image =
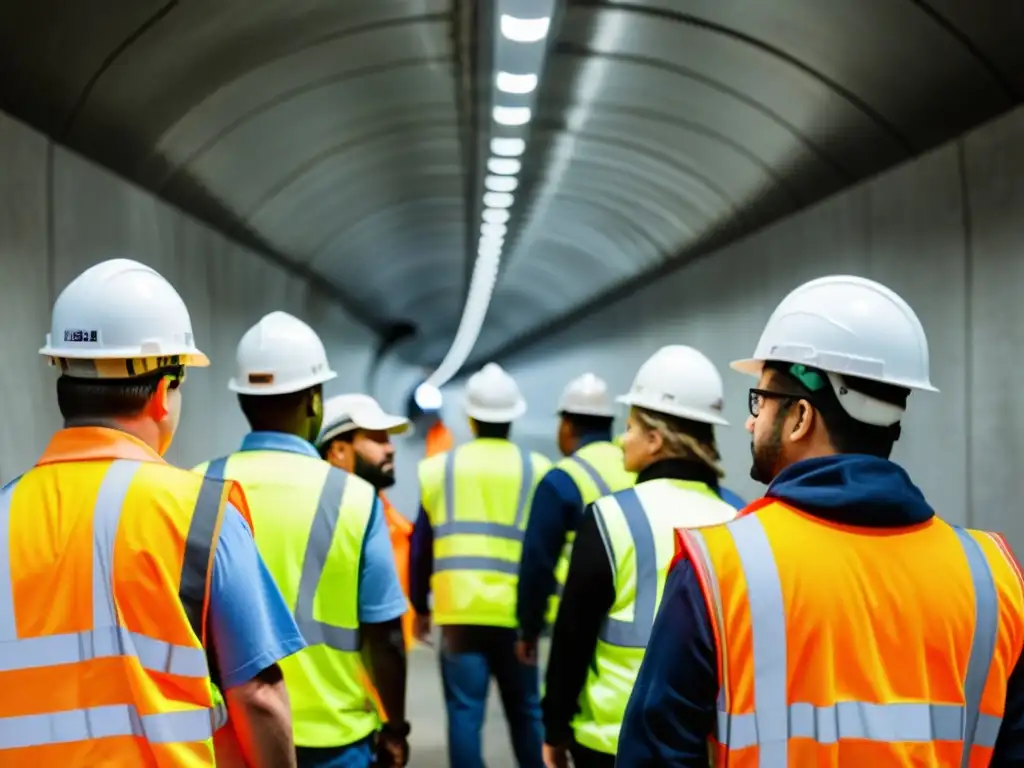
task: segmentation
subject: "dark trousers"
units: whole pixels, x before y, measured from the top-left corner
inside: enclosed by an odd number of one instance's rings
[[[497,683],[505,714],[512,746],[520,768],[543,768],[542,757],[543,730],[541,721],[538,667],[520,664],[514,653],[516,633],[513,629],[486,627],[460,627],[442,627],[442,645],[440,663],[447,712],[449,764],[453,768],[484,768],[482,753],[482,735],[491,678]]]
[[[575,768],[614,768],[615,764],[615,756],[613,755],[595,751],[581,745],[574,743],[570,749]]]

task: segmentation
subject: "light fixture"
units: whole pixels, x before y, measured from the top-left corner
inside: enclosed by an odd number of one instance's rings
[[[505,208],[485,208],[482,213],[482,218],[485,223],[499,224],[503,225],[507,223],[510,217],[509,211]]]
[[[518,173],[521,168],[521,163],[518,159],[497,157],[488,158],[487,165],[488,172],[492,174],[503,175],[512,175]]]
[[[514,197],[511,193],[503,192],[486,192],[483,196],[483,204],[489,208],[499,209],[512,207],[514,201]]]
[[[481,225],[481,236],[502,238],[506,235],[507,227],[504,223],[488,223],[486,222]]]
[[[550,25],[550,17],[530,18],[519,18],[503,13],[500,18],[500,29],[503,36],[512,41],[522,43],[530,43],[537,42],[545,38],[548,33]]]
[[[493,118],[495,122],[501,125],[512,126],[518,126],[527,124],[531,118],[532,113],[530,107],[514,107],[497,105],[493,107]]]
[[[500,251],[504,245],[504,238],[496,238],[482,237],[479,241],[478,246],[478,250],[491,249],[496,248]]]
[[[525,140],[521,138],[509,137],[496,137],[491,139],[490,144],[490,149],[492,154],[503,157],[517,157],[523,154],[525,150],[526,144]]]
[[[491,175],[487,175],[484,180],[484,185],[486,189],[496,192],[512,192],[516,190],[518,186],[518,180],[515,176]]]
[[[538,78],[536,74],[515,74],[503,71],[499,71],[496,76],[496,87],[501,91],[512,94],[528,94],[536,89],[538,82]]]
[[[415,389],[414,396],[414,401],[421,411],[431,412],[440,410],[443,404],[442,395],[438,388],[428,382],[423,382]]]

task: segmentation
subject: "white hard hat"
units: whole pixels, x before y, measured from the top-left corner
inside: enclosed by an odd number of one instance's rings
[[[524,414],[526,410],[526,404],[514,379],[496,363],[488,363],[485,367],[470,377],[465,388],[465,409],[468,416],[479,421],[490,423],[510,423]]]
[[[885,426],[897,422],[905,409],[850,390],[844,386],[841,376],[848,375],[908,389],[939,391],[930,383],[928,343],[923,327],[911,307],[894,291],[874,281],[854,276],[839,275],[820,278],[801,285],[785,297],[768,320],[752,358],[733,362],[732,369],[759,377],[765,362],[774,361],[805,365],[826,372],[843,408],[854,418],[870,424]]]
[[[698,350],[684,345],[670,345],[661,348],[642,365],[636,375],[629,393],[616,398],[618,402],[656,412],[700,422],[722,425],[729,424],[722,416],[723,404],[723,383],[720,375],[712,362]]]
[[[209,360],[195,345],[190,317],[184,302],[170,283],[152,268],[136,261],[118,258],[101,262],[86,270],[65,287],[54,304],[50,329],[45,345],[39,352],[61,367],[65,375],[90,378],[126,378],[173,366],[209,366]]]
[[[558,412],[573,414],[612,418],[615,414],[612,401],[606,382],[594,374],[588,372],[572,380],[564,389],[558,407]]]
[[[358,429],[373,431],[385,431],[391,434],[398,434],[406,431],[410,424],[408,419],[385,412],[374,398],[364,394],[345,394],[331,398],[324,403],[324,412],[323,425],[317,443],[318,448],[344,433]]]
[[[237,374],[228,384],[229,389],[240,394],[257,395],[277,395],[302,391],[335,378],[337,374],[330,368],[322,341],[310,326],[286,312],[276,311],[265,316],[244,334],[237,348]]]

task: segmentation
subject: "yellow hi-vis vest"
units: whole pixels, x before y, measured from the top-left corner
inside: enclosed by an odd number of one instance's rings
[[[553,468],[562,470],[573,480],[581,495],[584,508],[600,498],[631,487],[635,484],[636,474],[625,470],[623,464],[623,451],[621,447],[607,440],[588,444],[573,454],[562,459]],[[561,594],[568,571],[575,531],[568,531],[555,572],[556,593],[550,597],[547,618],[548,624],[553,625],[555,621]]]
[[[586,684],[579,701],[580,710],[573,722],[575,738],[584,747],[606,754],[616,755],[618,736],[628,699],[640,668],[670,566],[675,554],[675,530],[684,527],[698,527],[725,523],[735,518],[737,510],[725,502],[705,483],[657,478],[595,502],[594,511],[610,551],[615,585],[615,601],[602,626]]]
[[[516,591],[523,539],[535,485],[550,466],[550,461],[541,455],[524,451],[506,439],[480,438],[450,451],[427,459],[419,465],[421,504],[432,526],[434,541],[434,565],[431,585],[434,598],[433,618],[437,625],[463,624],[514,628],[517,624],[515,615]]]
[[[377,493],[370,484],[315,457],[282,451],[254,450],[240,452],[194,468],[199,473],[236,480],[242,485],[249,502],[257,547],[285,600],[290,606],[308,647],[280,662],[290,697],[296,746],[337,747],[357,742],[379,728],[380,718],[364,682],[369,678],[361,660],[358,609],[359,570],[363,545]]]

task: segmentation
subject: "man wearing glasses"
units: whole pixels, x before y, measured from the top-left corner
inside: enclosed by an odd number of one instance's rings
[[[857,277],[835,276],[810,281],[786,297],[769,320],[752,359],[733,363],[734,369],[760,378],[749,396],[752,477],[769,485],[766,495],[729,524],[677,533],[678,554],[621,728],[617,767],[738,765],[780,768],[787,766],[1024,765],[1024,580],[1017,562],[1000,535],[958,528],[941,520],[903,469],[889,460],[911,390],[937,391],[930,381],[927,339],[916,314],[897,294],[877,283]]]

